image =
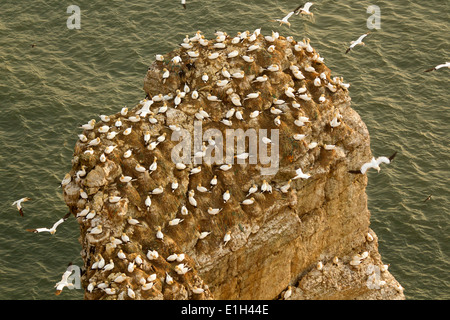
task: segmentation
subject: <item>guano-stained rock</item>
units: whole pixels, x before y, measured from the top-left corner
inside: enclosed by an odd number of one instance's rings
[[[385,268],[378,250],[378,238],[370,227],[370,218],[365,191],[367,176],[347,173],[371,156],[368,130],[358,114],[351,108],[348,87],[340,77],[333,77],[316,50],[309,46],[309,40],[299,41],[273,33],[274,41],[259,34],[253,42],[244,33],[237,43],[228,34],[223,49],[212,48],[218,39],[207,40],[199,32],[185,43],[192,43],[192,49],[178,48],[151,64],[144,80],[145,98],[133,107],[123,109],[111,116],[109,122],[97,121],[93,130],[84,130],[87,142],[77,141],[71,170],[72,182],[63,188],[65,201],[75,216],[88,205],[95,214],[93,218],[78,217],[85,272],[82,278],[85,289],[85,299],[133,299],[127,292],[128,286],[133,289],[136,299],[281,299],[288,286],[292,287],[291,299],[404,299],[403,288]],[[260,162],[251,164],[248,159],[242,164],[234,163],[229,171],[222,171],[217,163],[185,164],[186,168],[178,168],[172,157],[173,149],[182,141],[171,136],[181,128],[190,134],[189,146],[194,143],[194,123],[203,117],[198,114],[201,108],[210,115],[201,121],[203,133],[216,128],[225,138],[227,129],[266,129],[271,138],[271,129],[279,131],[278,171],[262,176],[260,170],[269,166]],[[102,261],[115,261],[113,270],[104,271],[97,266]],[[298,168],[311,176],[307,179],[293,179]],[[103,225],[102,234],[94,235],[89,232],[97,225]],[[265,180],[272,187],[272,192],[260,192]],[[84,165],[88,174],[77,179],[76,174]],[[79,199],[80,187],[88,193],[88,199]],[[208,213],[208,208],[222,208],[215,216]],[[102,142],[94,147],[88,144],[98,136]],[[300,116],[309,118],[302,126],[296,124]],[[99,133],[98,128],[105,125],[109,126],[108,133]],[[247,195],[253,184],[258,186],[258,192]],[[227,190],[232,197],[226,202],[221,198]],[[242,200],[254,198],[254,204],[244,205]],[[208,53],[219,52],[217,59],[210,59]],[[280,124],[276,125],[274,111],[279,113]],[[169,78],[162,79],[164,69],[169,70]],[[238,50],[238,56],[229,58],[228,53]],[[258,97],[246,99],[249,93],[259,93]],[[231,126],[224,124],[230,111]],[[200,173],[189,173],[195,167],[201,167]],[[259,49],[248,51],[250,45],[259,45]],[[249,118],[253,111],[260,111],[257,117]],[[176,55],[182,59],[178,64],[172,60]],[[206,137],[204,147],[213,148]],[[267,144],[268,149],[275,150],[275,144]],[[200,192],[199,186],[207,187],[207,192]],[[272,65],[278,67],[279,71],[270,71]],[[117,146],[107,153],[107,146]],[[223,241],[230,231],[230,241]],[[218,184],[210,185],[215,176]],[[201,80],[206,72],[208,81]],[[211,101],[211,96],[216,96],[218,101]],[[289,183],[289,190],[281,191]]]

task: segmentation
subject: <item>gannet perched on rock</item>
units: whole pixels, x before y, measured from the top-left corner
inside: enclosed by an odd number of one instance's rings
[[[185,219],[176,218],[169,221],[169,226],[175,226],[177,225]]]
[[[223,240],[224,242],[224,246],[226,246],[226,245],[231,239],[231,231],[227,231],[225,235]]]
[[[146,255],[149,260],[155,260],[159,257],[159,253],[155,250],[148,250],[147,255]]]
[[[330,122],[330,126],[333,128],[337,127],[342,123],[340,122],[339,122],[337,118],[339,117],[335,116]]]
[[[97,225],[96,227],[92,228],[89,232],[89,234],[96,235],[97,235],[103,232],[102,227],[102,225]]]
[[[254,184],[249,188],[248,193],[246,197],[247,197],[252,194],[258,191],[258,186],[255,184]]]
[[[290,188],[292,180],[291,178],[287,183],[287,184],[284,185],[279,188],[279,190],[283,193],[287,193]]]
[[[250,63],[254,62],[254,58],[246,55],[242,55],[244,56],[241,56],[244,60],[245,61],[249,63]]]
[[[241,202],[241,204],[246,205],[250,205],[254,203],[255,199],[252,197],[248,199],[245,199],[245,200]]]
[[[285,16],[281,19],[276,19],[275,21],[280,23],[280,27],[283,24],[285,24],[289,26],[290,29],[291,24],[288,20],[295,12],[293,11],[291,12],[290,12]]]
[[[231,196],[229,190],[226,190],[224,194],[223,195],[223,199],[225,204],[228,200],[229,200]]]
[[[283,294],[283,299],[286,300],[290,298],[292,293],[292,287],[289,285],[287,289]]]
[[[90,130],[94,129],[96,121],[95,119],[91,119],[88,123],[82,125],[79,127],[85,130]]]
[[[296,169],[296,176],[291,179],[294,180],[299,178],[303,179],[307,179],[311,176],[308,174],[303,173],[302,169],[301,168],[297,168],[299,169]]]
[[[211,187],[212,187],[216,186],[218,181],[217,182],[217,177],[215,174],[212,179],[211,178],[210,183]]]
[[[201,231],[198,237],[199,239],[203,239],[209,235],[210,233],[211,235],[211,232],[205,231],[202,232]]]
[[[188,200],[191,205],[195,207],[197,207],[197,202],[195,198],[194,197],[195,193],[194,190],[190,190],[188,193]]]
[[[322,270],[323,268],[323,263],[320,261],[319,261],[316,266],[317,270]]]
[[[223,171],[227,171],[232,168],[232,164],[224,164],[220,166],[219,169]]]
[[[198,286],[193,286],[192,291],[193,293],[197,294],[201,294],[205,291],[204,290],[203,288],[196,287]]]
[[[162,240],[164,236],[161,230],[161,226],[158,226],[157,229],[156,238]]]
[[[211,215],[215,215],[219,213],[221,211],[222,211],[223,208],[213,208],[209,207],[208,209],[208,213]]]

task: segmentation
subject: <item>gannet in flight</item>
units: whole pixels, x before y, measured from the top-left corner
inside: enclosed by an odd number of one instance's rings
[[[352,41],[350,47],[347,49],[345,53],[347,54],[351,49],[357,45],[363,45],[364,47],[365,43],[361,41],[371,32],[368,32],[364,34],[359,37],[356,41]]]
[[[62,223],[69,218],[70,214],[70,212],[67,213],[67,214],[63,216],[64,217],[60,219],[56,222],[54,224],[50,229],[48,228],[27,229],[25,231],[37,233],[44,232],[48,232],[53,235],[55,232],[56,234],[56,228]]]
[[[313,4],[312,2],[308,2],[296,8],[294,11],[296,15],[303,14],[305,14],[313,16],[313,13],[309,11],[309,10]]]
[[[384,163],[389,164],[393,160],[397,153],[398,152],[394,152],[394,154],[393,154],[389,157],[382,156],[377,158],[373,157],[371,161],[363,164],[360,170],[352,170],[348,171],[351,173],[360,174],[365,174],[368,169],[373,168],[377,170],[379,173],[380,169],[379,164]]]
[[[56,283],[54,287],[56,288],[55,295],[59,295],[62,291],[64,287],[68,287],[69,288],[74,286],[73,283],[69,283],[68,280],[69,277],[72,273],[72,269],[71,267],[72,263],[69,263],[67,268],[65,272],[63,274],[61,280],[57,283]]]
[[[21,202],[25,202],[31,200],[31,198],[27,197],[23,197],[25,198],[22,198],[13,202],[12,205],[13,206],[15,205],[17,208],[21,216],[23,217],[24,215],[21,204],[23,203]]]
[[[425,72],[429,72],[440,69],[441,68],[445,67],[450,68],[450,62],[446,62],[445,64],[440,64],[432,68],[425,70]]]
[[[286,16],[281,19],[276,19],[275,21],[280,23],[280,27],[283,24],[285,24],[289,26],[289,29],[291,25],[289,21],[288,20],[295,12],[293,11],[289,13]]]

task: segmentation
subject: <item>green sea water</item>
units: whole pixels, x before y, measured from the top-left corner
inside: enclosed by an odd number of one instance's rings
[[[295,39],[310,38],[312,46],[322,55],[333,76],[342,76],[349,82],[353,108],[359,113],[369,129],[373,154],[377,156],[399,151],[394,163],[382,168],[381,172],[369,172],[368,205],[371,212],[371,227],[379,237],[380,252],[390,271],[405,289],[406,299],[445,300],[450,299],[449,184],[449,89],[450,69],[442,69],[428,74],[422,71],[449,60],[449,0],[415,1],[371,1],[315,1],[311,9],[315,18],[290,17],[291,27],[281,26],[269,20],[281,18],[300,4],[291,0],[207,1],[187,0],[187,10],[183,9],[179,0],[117,1],[1,0],[0,13],[0,197],[2,205],[0,215],[0,299],[84,299],[82,290],[64,290],[60,296],[54,296],[54,288],[69,262],[82,266],[78,224],[72,217],[59,226],[56,235],[27,233],[26,228],[49,227],[67,212],[58,184],[71,167],[71,156],[79,131],[78,126],[99,115],[117,113],[124,105],[133,106],[144,97],[143,81],[148,65],[154,61],[155,54],[164,54],[176,48],[186,34],[193,36],[196,30],[202,30],[207,38],[212,38],[215,30],[222,30],[233,36],[239,31],[260,29],[265,36],[274,30],[285,36],[292,35]],[[80,7],[80,29],[68,29],[66,20],[72,15],[66,11],[71,4]],[[380,28],[368,30],[367,19],[372,15],[366,11],[371,4],[380,7]],[[344,54],[349,43],[367,31],[372,32],[365,40],[366,45]],[[25,196],[34,199],[24,205],[25,217],[20,217],[11,202]],[[431,193],[432,200],[422,202]]]

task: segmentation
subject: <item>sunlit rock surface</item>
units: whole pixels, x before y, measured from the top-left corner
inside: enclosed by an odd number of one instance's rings
[[[78,217],[85,272],[82,276],[86,299],[282,299],[288,286],[292,287],[291,299],[404,299],[401,286],[388,271],[381,271],[383,263],[378,251],[377,237],[371,228],[365,189],[368,177],[347,173],[371,157],[369,134],[359,115],[351,108],[347,84],[331,73],[316,50],[309,45],[309,40],[296,41],[274,33],[267,35],[249,32],[231,36],[218,34],[209,41],[198,33],[185,42],[190,48],[179,47],[151,64],[144,80],[145,98],[134,106],[110,116],[109,122],[97,120],[92,130],[82,130],[88,141],[76,143],[72,163],[71,182],[63,187],[65,201],[74,215],[79,215],[88,206],[90,215]],[[241,164],[234,163],[229,171],[223,171],[217,163],[186,164],[186,169],[178,169],[171,156],[179,141],[172,141],[175,125],[188,131],[194,144],[194,123],[201,121],[203,134],[209,129],[218,129],[225,138],[227,129],[267,129],[267,137],[271,138],[271,129],[280,131],[277,145],[267,145],[269,152],[278,150],[276,171],[264,176],[261,170],[275,164],[250,163],[248,158]],[[115,267],[105,272],[94,264],[103,258],[106,265],[112,260]],[[354,255],[365,253],[358,266],[350,264]],[[299,168],[311,177],[292,180]],[[272,186],[272,192],[260,192],[265,179]],[[166,261],[172,254],[185,254],[181,261]],[[221,123],[232,107],[231,126]],[[89,234],[92,227],[103,225],[101,234]],[[282,112],[277,126],[272,106]],[[192,189],[197,206],[193,206],[187,198]],[[199,121],[200,107],[210,116]],[[208,214],[208,208],[222,209],[217,215]],[[225,204],[222,196],[227,190],[232,197]],[[310,120],[298,126],[298,116],[306,117]],[[246,196],[253,185],[258,185],[258,192]],[[98,136],[101,142],[94,147],[88,144]],[[254,204],[244,205],[241,201],[254,197]],[[258,93],[258,98],[245,99],[248,93]],[[76,177],[83,165],[87,175]],[[88,194],[87,200],[80,197],[80,188]],[[129,243],[119,239],[124,233],[130,238]],[[204,138],[208,152],[215,148]],[[157,187],[162,187],[163,193],[151,194]],[[108,132],[102,133],[97,130],[106,124]],[[201,167],[200,173],[190,174],[191,169]],[[284,192],[279,189],[290,182],[290,188]],[[199,192],[198,185],[208,188],[208,192]],[[199,238],[201,232],[211,232],[204,239]],[[130,182],[121,182],[123,176],[132,177]],[[250,118],[250,113],[260,111],[258,117]],[[231,231],[229,240],[225,245],[224,236]],[[235,118],[238,111],[242,112],[243,120]],[[254,81],[265,74],[267,81]],[[172,182],[178,182],[178,189],[172,190]],[[209,95],[216,96],[219,101],[208,100]],[[215,175],[218,185],[209,184]],[[293,137],[297,134],[305,134],[304,139]],[[163,235],[162,239],[157,237],[158,227]],[[154,171],[150,169],[155,160],[157,165]],[[116,146],[109,154],[107,146]],[[232,76],[227,79],[224,67]],[[120,250],[126,259],[118,258]],[[118,132],[114,137],[107,137],[112,132]],[[91,147],[94,154],[85,153]],[[227,152],[223,149],[223,164]],[[182,219],[176,226],[174,219]],[[205,73],[209,80],[201,79]],[[235,77],[241,72],[244,78]],[[174,282],[167,281],[167,274]],[[244,55],[253,61],[245,61]],[[185,96],[175,99],[179,93]]]

